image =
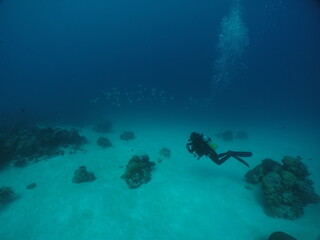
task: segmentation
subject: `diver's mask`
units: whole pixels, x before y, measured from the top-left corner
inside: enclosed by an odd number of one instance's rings
[[[211,140],[209,137],[204,135],[203,138],[204,142],[209,143]]]

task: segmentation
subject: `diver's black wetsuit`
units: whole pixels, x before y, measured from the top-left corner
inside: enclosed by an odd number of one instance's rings
[[[199,160],[204,155],[209,157],[212,161],[219,165],[223,163],[231,157],[235,158],[242,163],[248,167],[249,167],[249,164],[239,157],[248,157],[252,156],[252,152],[242,152],[230,151],[223,153],[217,154],[215,150],[210,147],[208,143],[204,139],[204,135],[199,133],[193,132],[190,137],[189,141],[186,146],[189,152],[195,155],[197,155]]]

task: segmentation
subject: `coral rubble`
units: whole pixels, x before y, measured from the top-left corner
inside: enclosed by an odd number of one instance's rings
[[[263,160],[261,164],[258,165],[253,169],[246,173],[245,178],[248,183],[253,184],[260,184],[263,193],[264,201],[264,207],[267,214],[273,217],[291,219],[295,219],[303,216],[304,212],[303,210],[306,205],[320,202],[320,197],[315,192],[312,181],[306,177],[310,176],[307,168],[300,159],[288,156],[285,156],[282,161],[282,164],[279,163],[270,159]]]
[[[154,162],[149,161],[149,157],[148,155],[144,155],[140,156],[134,155],[129,161],[127,165],[126,166],[126,170],[124,174],[120,177],[128,184],[129,188],[137,188],[143,184],[148,183],[151,179],[151,168],[156,165],[155,164]]]

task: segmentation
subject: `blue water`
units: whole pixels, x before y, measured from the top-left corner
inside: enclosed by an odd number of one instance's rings
[[[0,0],[0,127],[10,124],[23,126],[37,124],[86,127],[102,119],[107,119],[131,122],[154,117],[180,127],[193,120],[193,127],[200,131],[228,130],[231,126],[236,131],[245,125],[259,140],[250,139],[252,146],[262,151],[254,153],[260,157],[253,162],[258,164],[262,158],[276,156],[279,161],[283,155],[303,153],[305,158],[314,159],[320,155],[318,142],[320,134],[320,2],[316,0],[261,0],[257,1],[243,0],[205,0],[201,1],[183,0],[164,0],[160,1],[140,0],[98,0],[94,1],[74,0]],[[268,144],[275,148],[265,149],[263,139],[264,133],[268,138]],[[315,173],[314,177],[318,192],[320,175]],[[191,130],[186,126],[186,131],[179,135],[187,137]],[[314,160],[308,166],[320,167],[318,163]],[[316,228],[312,236],[319,236]],[[252,147],[243,144],[244,149]],[[145,139],[149,143],[155,142]]]
[[[241,20],[247,29],[249,43],[244,48],[242,58],[237,60],[242,67],[228,81],[228,85],[221,84],[212,89],[213,76],[217,73],[214,64],[221,54],[217,47],[223,17],[227,16],[234,3],[230,1],[203,1],[199,4],[192,1],[163,1],[159,2],[141,1],[134,3],[130,1],[97,1],[93,3],[85,1],[58,0],[54,2],[37,0],[32,2],[19,0],[11,1],[1,0],[0,5],[0,49],[1,113],[16,113],[23,109],[38,118],[50,118],[59,115],[61,119],[74,115],[81,116],[106,104],[102,93],[116,87],[121,91],[136,91],[139,84],[150,91],[154,88],[164,91],[175,98],[175,107],[180,110],[191,97],[203,102],[213,94],[216,108],[231,110],[245,108],[245,114],[256,111],[261,111],[303,114],[311,118],[319,117],[319,93],[320,85],[317,81],[320,77],[320,9],[319,2],[310,0],[306,1],[240,1]],[[88,101],[97,97],[101,100],[93,106]],[[140,105],[149,104],[142,101]]]

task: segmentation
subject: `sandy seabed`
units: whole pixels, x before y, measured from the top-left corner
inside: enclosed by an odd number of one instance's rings
[[[67,240],[110,239],[114,240],[163,239],[205,240],[209,239],[240,240],[266,240],[271,233],[280,230],[288,233],[300,240],[320,240],[320,205],[308,205],[302,218],[295,220],[277,219],[267,216],[263,210],[260,190],[246,190],[243,176],[249,169],[232,158],[220,166],[203,157],[200,161],[186,151],[185,145],[191,131],[200,131],[212,136],[216,133],[227,130],[245,130],[250,138],[242,140],[238,138],[228,143],[218,139],[218,151],[233,150],[253,151],[253,158],[246,159],[253,168],[265,158],[270,158],[280,161],[284,155],[301,156],[311,172],[310,178],[314,181],[316,192],[320,193],[320,166],[319,134],[310,127],[303,129],[288,125],[285,130],[279,125],[270,123],[260,124],[234,124],[213,122],[179,121],[172,119],[165,121],[157,118],[146,121],[127,121],[120,119],[115,120],[113,132],[108,134],[98,134],[89,128],[79,128],[80,133],[88,138],[90,144],[84,145],[84,151],[57,157],[31,164],[24,168],[9,167],[0,172],[1,186],[9,186],[15,189],[18,199],[0,210],[0,232],[1,240]],[[126,163],[134,155],[149,154],[150,160],[156,162],[151,181],[136,189],[129,189],[127,185],[120,177],[124,172]],[[71,181],[75,169],[84,165],[98,177],[94,182],[75,184]],[[103,149],[95,144],[99,136],[105,136],[111,140],[113,147],[109,149]],[[118,139],[123,130],[133,130],[137,139],[127,142]],[[159,150],[163,147],[171,148],[171,157],[167,159],[160,157]],[[36,181],[37,187],[32,190],[27,190],[26,185]]]

